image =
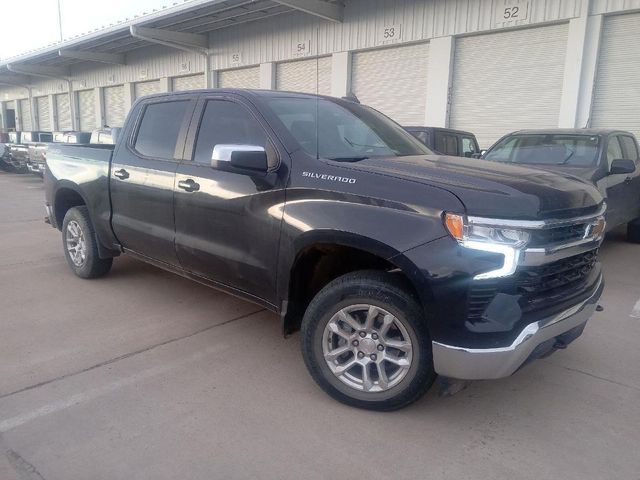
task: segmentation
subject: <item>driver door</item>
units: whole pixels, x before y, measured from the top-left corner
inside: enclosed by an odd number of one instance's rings
[[[277,267],[279,240],[285,193],[284,187],[288,170],[280,161],[273,135],[251,106],[231,97],[208,96],[199,102],[193,121],[186,144],[191,146],[191,152],[184,152],[187,160],[180,163],[176,171],[175,208],[176,250],[181,266],[189,272],[273,303],[276,295],[275,274]],[[263,147],[267,152],[269,170],[264,172],[235,167],[226,162],[211,161],[215,145],[238,145]]]

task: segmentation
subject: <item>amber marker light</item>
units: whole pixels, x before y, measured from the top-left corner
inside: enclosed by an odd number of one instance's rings
[[[463,240],[464,230],[464,221],[463,216],[456,214],[446,213],[444,217],[445,226],[449,232],[456,240],[461,241]]]

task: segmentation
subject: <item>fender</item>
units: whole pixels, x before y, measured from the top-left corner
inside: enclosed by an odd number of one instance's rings
[[[72,191],[80,197],[89,210],[89,215],[93,224],[94,224],[96,244],[98,248],[98,253],[100,258],[112,258],[120,255],[120,251],[108,247],[103,240],[104,229],[99,222],[96,221],[95,214],[95,206],[89,200],[82,188],[77,184],[69,180],[60,180],[56,182],[52,192],[51,201],[55,227],[61,230],[62,228],[63,218],[58,219],[56,204],[59,192],[63,190]]]

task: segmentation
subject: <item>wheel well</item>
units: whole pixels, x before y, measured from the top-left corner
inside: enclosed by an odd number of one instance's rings
[[[393,264],[387,260],[371,253],[353,247],[331,244],[318,244],[307,248],[298,254],[290,275],[287,311],[284,320],[284,330],[287,334],[298,330],[303,316],[309,303],[320,290],[331,281],[347,273],[360,270],[377,270],[393,272],[405,280],[408,288],[415,294],[413,286],[400,270]]]
[[[61,230],[64,218],[69,209],[79,206],[85,205],[85,201],[75,190],[64,188],[59,190],[56,194],[54,206],[54,211],[57,227]]]

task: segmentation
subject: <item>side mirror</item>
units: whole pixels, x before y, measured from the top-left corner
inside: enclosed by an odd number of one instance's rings
[[[609,173],[612,175],[615,174],[630,174],[636,172],[636,166],[634,161],[629,159],[616,159],[612,161]]]
[[[268,168],[267,155],[265,150],[262,146],[247,145],[219,144],[213,148],[211,167],[219,167],[224,162],[234,167],[244,169],[262,172],[267,172]]]

